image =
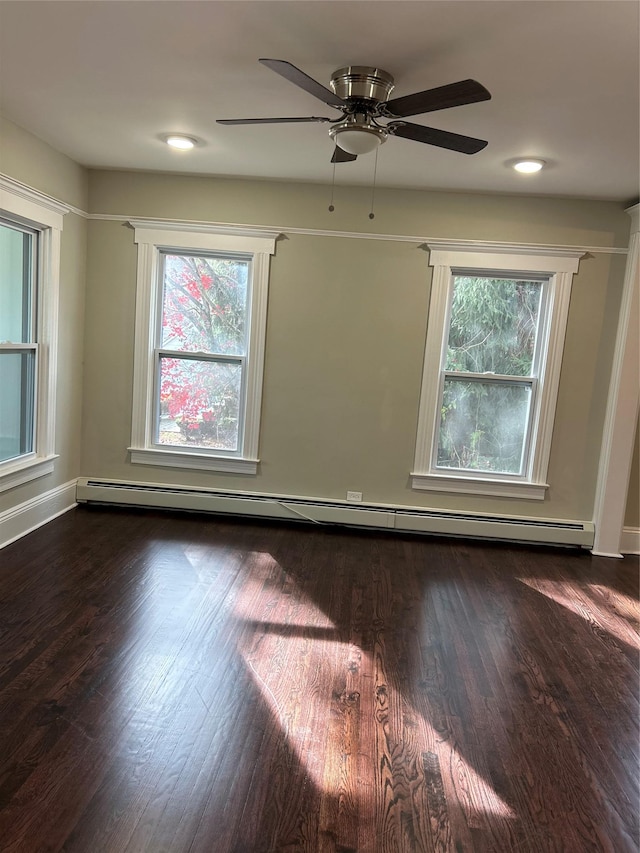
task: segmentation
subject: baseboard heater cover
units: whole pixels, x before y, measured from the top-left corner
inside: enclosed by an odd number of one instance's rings
[[[332,500],[215,490],[200,488],[84,478],[79,478],[77,488],[77,502],[92,504],[107,504],[260,517],[290,521],[295,520],[319,524],[333,524],[360,527],[369,527],[436,535],[462,536],[546,544],[592,547],[594,538],[594,525],[589,522],[471,513],[377,504],[354,505]]]

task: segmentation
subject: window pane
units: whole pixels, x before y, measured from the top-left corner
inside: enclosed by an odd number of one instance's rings
[[[161,347],[178,351],[201,352],[240,355],[245,354],[247,299],[247,289],[250,261],[209,257],[165,254],[164,258],[163,305]]]
[[[20,353],[0,352],[0,425],[0,461],[5,461],[33,451],[34,411],[35,351]]]
[[[531,376],[542,289],[541,281],[509,280],[480,277],[455,276],[445,370],[481,373],[491,372],[504,375]]]
[[[462,381],[458,379],[446,378],[444,388],[438,447],[437,466],[443,468],[467,469],[488,472],[522,474],[524,447],[531,393],[531,385],[503,382]]]
[[[0,342],[27,343],[32,341],[31,303],[32,296],[31,282],[32,278],[31,263],[33,235],[10,227],[5,224],[0,224]]]
[[[158,444],[221,449],[233,451],[237,449],[238,443],[240,390],[242,373],[242,365],[189,359],[161,357],[160,395],[160,421],[158,431]]]

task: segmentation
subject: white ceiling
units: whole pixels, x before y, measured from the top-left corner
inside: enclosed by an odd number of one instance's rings
[[[639,187],[639,4],[633,0],[444,0],[356,0],[287,1],[149,0],[74,0],[0,0],[0,108],[7,117],[85,166],[318,182],[331,182],[333,145],[323,124],[224,127],[214,123],[217,118],[326,115],[336,118],[339,114],[258,63],[258,57],[287,59],[327,87],[332,70],[351,64],[377,65],[396,77],[395,97],[467,78],[475,78],[490,90],[493,100],[409,119],[416,122],[489,140],[487,149],[471,157],[398,138],[389,140],[379,151],[377,185],[469,191],[512,192],[636,201]],[[371,184],[374,154],[335,168],[338,183]],[[535,177],[517,175],[507,165],[511,159],[526,155],[547,159],[549,168]],[[158,137],[172,130],[195,135],[203,144],[189,153],[171,151]]]

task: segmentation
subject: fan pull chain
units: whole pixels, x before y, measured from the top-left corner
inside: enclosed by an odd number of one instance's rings
[[[328,212],[333,212],[335,209],[333,202],[334,195],[335,181],[336,160],[335,156],[335,152],[337,149],[337,144],[334,150],[333,167],[332,177],[331,194],[330,204],[328,208]]]
[[[375,149],[375,155],[374,172],[372,189],[371,204],[371,211],[369,214],[369,219],[372,220],[375,218],[374,209],[375,189],[376,185],[376,180],[378,160],[378,156],[379,146]]]

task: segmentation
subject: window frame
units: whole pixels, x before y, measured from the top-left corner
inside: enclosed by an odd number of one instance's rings
[[[577,250],[516,246],[503,247],[431,242],[426,245],[430,253],[429,264],[433,269],[428,325],[420,400],[414,466],[410,476],[413,488],[419,490],[543,500],[550,485],[546,482],[572,281],[583,253]],[[544,280],[536,348],[537,373],[529,406],[529,426],[526,437],[526,462],[522,474],[508,474],[437,467],[437,447],[445,373],[444,360],[448,339],[454,275],[469,275]],[[533,377],[505,377],[510,382],[528,382]],[[503,379],[491,374],[486,381]]]
[[[259,463],[258,452],[267,309],[270,256],[275,253],[276,234],[272,232],[229,228],[221,226],[130,220],[138,250],[132,427],[130,458],[132,463],[189,469],[255,474]],[[162,307],[161,254],[172,253],[186,255],[190,253],[238,257],[251,262],[251,272],[247,297],[248,334],[241,388],[241,413],[237,451],[159,445],[157,441],[156,423],[159,410],[159,372],[160,358],[165,349],[157,345]]]
[[[24,292],[21,322],[21,337],[19,341],[4,342],[0,341],[0,354],[24,356],[31,353],[33,364],[32,370],[24,377],[24,363],[20,370],[23,375],[20,385],[21,398],[20,403],[20,444],[31,448],[1,461],[5,463],[15,462],[27,457],[35,451],[37,438],[36,432],[37,420],[37,397],[36,393],[38,372],[38,326],[37,322],[38,290],[38,252],[39,232],[17,220],[3,215],[0,219],[0,226],[18,233],[24,238],[29,237],[28,252],[23,252],[23,289],[27,283],[27,302],[25,311]],[[27,409],[31,410],[29,416],[24,416]],[[4,362],[0,357],[0,365]]]
[[[2,350],[10,352],[33,351],[35,360],[33,388],[33,450],[0,462],[0,493],[53,472],[55,460],[58,456],[55,452],[56,382],[60,268],[60,249],[64,215],[69,212],[70,208],[3,175],[0,179],[0,219],[34,234],[34,241],[37,245],[33,273],[31,320],[33,329],[32,342],[24,345],[2,344]]]

